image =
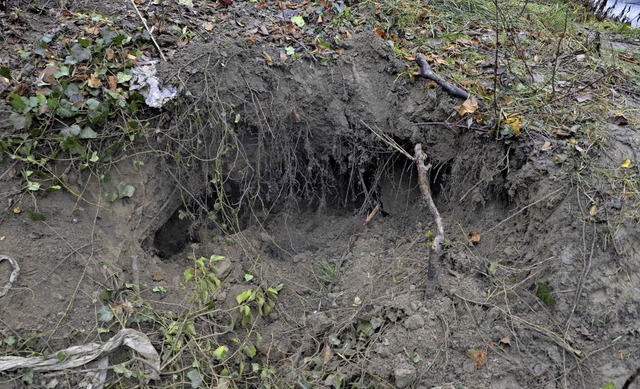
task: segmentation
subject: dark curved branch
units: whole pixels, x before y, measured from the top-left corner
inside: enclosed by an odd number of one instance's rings
[[[471,93],[462,88],[452,84],[444,80],[435,74],[432,70],[429,64],[421,53],[416,54],[416,61],[419,67],[420,71],[420,75],[425,78],[429,79],[435,82],[446,92],[453,97],[459,98],[465,100],[472,96]],[[479,98],[476,98],[479,107],[484,108],[484,106]]]

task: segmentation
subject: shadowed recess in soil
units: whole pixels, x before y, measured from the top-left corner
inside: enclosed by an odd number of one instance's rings
[[[255,52],[237,47],[220,47],[214,43],[190,48],[183,61],[164,70],[165,77],[180,82],[184,97],[172,106],[160,126],[169,130],[158,132],[159,147],[170,150],[172,158],[167,160],[166,169],[177,183],[186,207],[177,211],[157,233],[154,246],[161,252],[167,252],[166,243],[173,238],[178,246],[185,246],[190,238],[188,234],[170,237],[164,232],[184,229],[186,219],[193,221],[193,228],[206,224],[225,230],[242,229],[253,216],[261,219],[275,212],[311,208],[316,210],[349,208],[360,214],[369,212],[380,202],[384,214],[408,209],[408,204],[420,198],[412,163],[382,140],[382,134],[412,155],[415,143],[423,143],[434,165],[433,186],[435,196],[445,187],[452,188],[446,181],[457,153],[457,137],[470,135],[445,123],[450,114],[453,101],[438,89],[427,89],[425,83],[412,83],[402,74],[406,65],[395,59],[383,41],[362,35],[346,44],[350,50],[334,64],[323,66],[300,61],[293,64],[267,66]]]

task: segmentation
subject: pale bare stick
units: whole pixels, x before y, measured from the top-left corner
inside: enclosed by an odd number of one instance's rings
[[[444,227],[442,218],[433,200],[429,182],[429,171],[432,165],[424,165],[427,155],[423,152],[421,144],[416,144],[414,149],[415,153],[414,158],[417,166],[419,185],[424,199],[436,224],[436,234],[433,240],[430,251],[428,267],[428,278],[427,293],[435,291],[435,287],[437,282],[437,262],[442,255],[442,246],[445,241]]]
[[[153,37],[151,29],[150,30],[148,26],[145,19],[140,12],[134,1],[135,0],[130,0],[131,5],[133,6],[136,12],[143,24],[160,55],[162,59],[166,62],[167,62],[167,60],[162,51],[160,47],[154,37]]]

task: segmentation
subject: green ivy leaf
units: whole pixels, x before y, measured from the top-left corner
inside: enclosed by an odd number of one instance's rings
[[[189,378],[191,387],[195,389],[199,388],[202,384],[203,380],[198,370],[194,369],[193,369],[186,373],[187,378]]]
[[[111,310],[108,306],[104,305],[105,306],[102,306],[98,312],[98,317],[99,321],[104,322],[109,322],[114,319],[113,318],[113,314]]]
[[[12,111],[9,118],[9,122],[13,125],[14,129],[18,130],[27,129],[31,127],[32,121],[32,117],[30,113],[22,115]]]
[[[121,83],[128,82],[132,77],[131,71],[127,71],[125,72],[119,72],[117,73],[117,77],[118,83]]]
[[[15,93],[11,93],[10,95],[12,108],[13,107],[17,112],[24,113],[25,113],[29,111],[28,104],[28,100],[25,98]]]
[[[10,80],[12,79],[10,70],[8,67],[0,66],[0,76],[1,76]]]
[[[89,160],[89,162],[95,163],[96,162],[99,160],[99,155],[98,157],[97,151],[93,151],[93,152]]]
[[[33,382],[34,374],[34,370],[32,369],[27,369],[24,374],[23,376],[23,380],[26,384],[31,385]]]
[[[82,139],[94,139],[96,138],[98,134],[90,127],[84,127],[79,134],[79,138]]]
[[[118,193],[118,196],[120,199],[132,197],[135,191],[135,187],[123,181],[118,184],[116,188]]]
[[[219,360],[225,359],[224,358],[225,356],[228,351],[228,347],[223,345],[216,348],[213,353],[215,357]]]
[[[60,134],[64,136],[65,138],[70,137],[76,137],[81,133],[81,129],[79,125],[75,124],[74,124],[69,127],[65,128],[60,131]]]
[[[304,17],[297,15],[291,17],[291,22],[300,28],[304,27],[305,25]]]
[[[185,282],[189,282],[194,279],[195,273],[194,269],[193,268],[189,268],[185,270],[184,273]]]
[[[236,300],[238,304],[241,304],[246,301],[251,297],[253,291],[249,289],[242,293],[236,296]]]
[[[37,182],[28,182],[26,189],[30,191],[36,191],[40,190],[41,186],[41,184]]]
[[[61,78],[62,77],[66,77],[70,75],[69,67],[62,65],[61,65],[56,73],[54,73],[54,77],[57,79]]]

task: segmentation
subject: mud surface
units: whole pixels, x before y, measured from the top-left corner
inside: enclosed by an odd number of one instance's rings
[[[46,197],[14,196],[3,200],[6,211],[0,225],[0,253],[15,258],[23,269],[18,282],[0,301],[0,338],[34,339],[29,347],[40,352],[107,338],[97,332],[103,290],[115,291],[122,302],[135,293],[127,284],[139,284],[139,296],[157,308],[178,311],[187,303],[182,278],[191,256],[223,255],[219,306],[234,307],[234,297],[247,288],[246,273],[265,285],[283,284],[274,313],[258,321],[255,328],[262,336],[256,360],[270,360],[285,383],[313,376],[315,387],[337,387],[337,377],[353,387],[596,388],[611,380],[619,388],[640,365],[640,243],[636,205],[623,191],[595,174],[628,160],[639,161],[640,139],[632,128],[610,125],[603,151],[590,151],[595,165],[587,171],[553,159],[554,151],[566,147],[566,141],[552,139],[551,152],[541,146],[549,139],[532,131],[513,144],[501,142],[449,121],[457,102],[440,90],[398,76],[405,69],[381,38],[364,32],[344,41],[345,55],[325,66],[309,60],[278,64],[279,52],[268,47],[248,48],[241,40],[192,44],[182,49],[160,72],[181,88],[182,100],[161,113],[147,139],[154,153],[139,153],[114,167],[110,182],[102,183],[84,171],[67,179],[79,198],[65,192]],[[437,264],[437,289],[428,293],[427,266],[433,221],[422,201],[412,161],[381,139],[385,135],[410,155],[416,143],[422,144],[432,164],[431,186],[446,227],[445,261]],[[130,201],[105,202],[103,194],[124,179],[137,189]],[[0,176],[4,193],[18,187],[17,164],[4,159]],[[2,387],[22,387],[21,375],[1,373]],[[541,284],[551,287],[554,304],[546,304],[538,297]],[[51,376],[37,373],[33,384],[40,387],[51,381]],[[75,380],[61,375],[59,387],[72,387]],[[2,281],[8,276],[11,267],[5,262],[0,263]],[[148,333],[158,348],[162,346],[159,333]],[[31,213],[43,214],[46,220],[32,221]],[[266,64],[265,52],[277,63]],[[189,125],[197,115],[200,125]],[[470,242],[479,233],[480,243]],[[4,343],[0,351],[11,352]]]

